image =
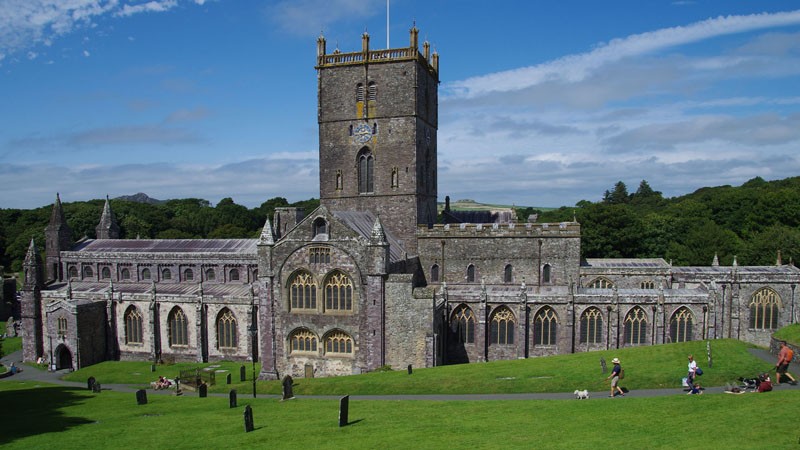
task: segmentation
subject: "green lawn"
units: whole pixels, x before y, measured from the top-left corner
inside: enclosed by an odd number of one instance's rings
[[[306,449],[329,448],[431,448],[677,448],[690,441],[693,448],[798,448],[800,435],[793,422],[800,413],[800,389],[786,389],[765,394],[685,396],[638,398],[633,394],[619,399],[511,401],[350,401],[350,425],[338,428],[338,401],[300,399],[282,402],[272,399],[240,398],[238,409],[229,409],[227,398],[205,398],[150,395],[148,405],[137,406],[134,394],[105,391],[95,395],[85,390],[0,381],[0,403],[9,414],[4,417],[0,443],[4,448],[104,448],[173,448],[289,448]],[[252,405],[256,430],[248,434],[243,431],[242,411],[245,404]]]
[[[0,356],[9,354],[22,349],[22,342],[21,337],[15,337],[11,338],[4,338],[0,339]],[[0,322],[0,335],[6,334],[6,322]]]
[[[751,376],[775,367],[750,355],[747,350],[751,345],[735,340],[714,340],[712,344],[713,366],[708,368],[705,341],[701,341],[608,351],[582,353],[530,359],[446,366],[424,369],[414,369],[410,377],[405,370],[371,373],[363,375],[312,379],[296,378],[294,392],[299,395],[338,395],[502,393],[551,392],[571,392],[576,389],[600,390],[606,388],[605,375],[601,372],[600,357],[605,358],[609,371],[612,357],[620,357],[626,376],[623,385],[630,389],[661,388],[678,388],[682,377],[686,376],[687,354],[693,353],[705,372],[701,381],[706,386],[720,385],[737,380],[740,376]],[[170,366],[157,366],[157,373],[150,372],[150,364],[141,362],[106,362],[82,369],[67,376],[68,380],[84,382],[91,375],[103,384],[118,383],[146,385],[161,375],[176,377],[179,369],[190,367],[207,367],[212,364],[183,363]],[[234,375],[232,385],[225,385],[224,373],[217,375],[218,384],[210,388],[210,392],[228,392],[232,387],[241,392],[252,392],[250,364],[245,365],[248,382],[239,382],[240,363],[222,362],[217,370],[229,369]],[[258,393],[281,394],[281,386],[279,381],[258,381]]]
[[[624,398],[594,398],[587,401],[565,400],[511,400],[505,401],[351,400],[350,425],[338,428],[338,401],[301,398],[284,402],[265,397],[251,398],[249,382],[224,385],[224,371],[218,374],[220,382],[210,390],[221,393],[237,387],[240,407],[229,409],[227,397],[162,396],[148,390],[150,403],[138,407],[134,394],[108,391],[96,395],[86,390],[6,379],[0,382],[0,403],[6,412],[0,443],[4,448],[214,448],[424,448],[677,448],[690,441],[693,448],[799,448],[800,433],[792,422],[800,413],[800,388],[786,386],[766,394],[637,397],[636,389],[679,386],[679,379],[686,374],[686,355],[693,352],[705,370],[704,385],[717,385],[768,369],[769,364],[749,356],[747,344],[732,340],[712,341],[714,364],[708,368],[705,341],[511,361],[417,369],[409,376],[405,370],[325,379],[296,379],[295,394],[351,394],[561,392],[582,388],[603,392],[607,387],[598,359],[620,357],[627,376],[622,384],[633,391]],[[145,385],[159,375],[175,376],[180,368],[210,366],[185,363],[158,367],[154,374],[148,363],[106,362],[74,372],[67,378],[82,382],[93,375],[103,384],[128,383]],[[244,434],[242,414],[245,403],[253,406],[256,431]],[[279,382],[258,382],[260,393],[279,393]],[[233,371],[236,381],[241,363],[228,362],[212,369]],[[251,366],[245,365],[249,381]]]

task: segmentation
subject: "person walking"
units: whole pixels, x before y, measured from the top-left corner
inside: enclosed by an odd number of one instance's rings
[[[615,357],[611,361],[614,365],[610,375],[605,380],[611,380],[610,391],[609,397],[614,398],[617,391],[620,396],[624,396],[624,392],[619,386],[619,381],[621,377],[622,371],[621,364],[619,359]]]
[[[788,371],[789,366],[793,358],[793,350],[787,345],[786,341],[780,341],[780,350],[778,356],[778,361],[776,364],[776,380],[775,385],[779,385],[781,381],[781,377],[784,376],[789,379],[788,384],[796,385],[797,383],[793,376]]]
[[[687,383],[690,387],[694,386],[696,374],[697,374],[697,362],[693,359],[693,355],[689,354],[688,357],[688,366]]]

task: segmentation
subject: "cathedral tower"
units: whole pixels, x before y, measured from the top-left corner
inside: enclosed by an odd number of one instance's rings
[[[45,229],[46,245],[46,261],[47,281],[63,280],[63,270],[61,266],[61,251],[66,251],[70,249],[72,245],[72,232],[67,223],[63,210],[59,195],[57,194],[56,202],[54,203],[49,224]]]
[[[418,224],[429,224],[436,221],[437,175],[438,81],[438,53],[431,54],[429,44],[425,42],[421,53],[418,48],[418,31],[415,27],[410,30],[410,47],[375,51],[369,48],[369,34],[363,33],[361,51],[352,53],[326,52],[326,40],[321,36],[317,42],[318,104],[320,170],[320,202],[330,210],[366,211],[380,216],[385,228],[401,242],[406,251],[413,255],[417,253],[416,228]]]

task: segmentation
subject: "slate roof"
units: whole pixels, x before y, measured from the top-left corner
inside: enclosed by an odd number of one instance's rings
[[[87,240],[78,244],[72,251],[79,252],[93,252],[104,253],[108,252],[123,253],[221,253],[251,255],[257,255],[257,239],[126,239],[100,239],[98,240]]]
[[[368,212],[346,211],[332,211],[333,216],[350,228],[366,239],[370,239],[372,233],[372,229],[376,220],[375,216]],[[394,263],[406,259],[406,251],[395,237],[390,234],[388,230],[384,227],[384,233],[389,244],[390,262]]]
[[[664,259],[660,258],[588,258],[581,262],[581,267],[610,268],[667,268],[671,267]]]
[[[249,296],[250,288],[248,284],[234,283],[203,283],[203,296],[220,298],[229,296],[242,297]],[[199,283],[156,283],[156,291],[158,296],[165,295],[180,295],[193,296],[198,295],[200,287]],[[96,282],[72,281],[71,288],[73,293],[98,294],[107,294],[111,285],[107,282]],[[150,294],[152,287],[152,282],[114,282],[113,287],[115,293],[132,294]],[[66,292],[68,283],[55,283],[48,286],[47,292]]]

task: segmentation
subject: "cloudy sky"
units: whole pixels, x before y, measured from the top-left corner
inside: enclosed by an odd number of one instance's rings
[[[800,3],[793,1],[749,1],[727,0],[665,1],[391,0],[388,38],[390,47],[406,47],[412,23],[440,54],[439,197],[531,206],[570,206],[581,200],[596,201],[620,179],[633,191],[643,178],[667,196],[683,195],[703,186],[738,185],[758,175],[768,180],[800,175]],[[361,32],[369,31],[374,49],[387,47],[386,0],[0,0],[0,208],[33,208],[51,203],[58,191],[65,202],[144,192],[155,198],[203,197],[214,203],[227,196],[251,208],[276,195],[294,201],[318,196],[315,39],[322,31],[331,50],[359,51]]]

